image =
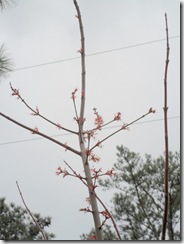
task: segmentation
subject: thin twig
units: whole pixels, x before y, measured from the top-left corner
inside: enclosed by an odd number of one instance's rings
[[[18,182],[16,180],[16,184],[20,195],[23,203],[30,216],[38,229],[41,233],[43,238],[43,240],[48,240],[48,239],[40,226],[33,215],[25,202],[24,198],[20,189]]]
[[[56,140],[51,137],[50,137],[47,135],[38,131],[36,131],[33,129],[15,120],[0,112],[0,116],[1,116],[23,128],[30,131],[35,134],[37,134],[57,144],[61,146],[70,151],[71,151],[76,154],[80,156],[81,154],[80,152],[72,148],[73,147],[66,146],[66,144],[64,144]]]
[[[76,121],[79,122],[79,118],[76,105],[75,99],[73,99],[74,110],[75,112],[76,117]],[[78,134],[78,133],[77,132],[77,134]]]
[[[78,134],[78,133],[72,130],[66,128],[62,126],[60,126],[56,123],[55,123],[52,121],[48,119],[44,116],[40,114],[40,113],[28,105],[28,104],[22,97],[19,93],[16,94],[17,98],[18,98],[22,101],[27,108],[33,112],[33,115],[39,116],[41,118],[53,125],[59,128],[60,129],[64,130],[73,134],[79,135]],[[16,89],[12,87],[11,83],[10,82],[10,87],[13,92],[16,90]]]
[[[137,119],[136,119],[133,121],[129,123],[122,126],[121,127],[121,128],[112,133],[111,134],[100,141],[99,142],[100,144],[106,140],[113,136],[119,132],[125,129],[128,129],[129,126],[135,123],[148,115],[148,114],[153,113],[154,113],[154,110],[150,109],[148,112]],[[97,144],[96,144],[89,150],[92,150],[99,145]]]
[[[168,207],[168,188],[169,170],[169,158],[168,137],[167,113],[168,109],[167,104],[167,76],[168,72],[169,56],[170,47],[169,46],[169,39],[168,28],[167,15],[165,12],[166,35],[167,42],[166,45],[167,45],[166,54],[165,72],[164,77],[164,109],[163,107],[164,113],[164,122],[165,140],[165,199],[164,208],[163,221],[162,236],[162,240],[165,240],[166,231],[167,225]]]

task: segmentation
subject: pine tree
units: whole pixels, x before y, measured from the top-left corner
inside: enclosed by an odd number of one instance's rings
[[[5,47],[3,43],[0,48],[0,80],[4,77],[11,71],[12,71],[12,63],[11,61],[7,56],[5,52]],[[0,0],[0,9],[3,10],[7,7],[12,5],[15,2],[12,0]]]
[[[5,52],[5,48],[4,45],[1,45],[0,50],[0,81],[4,76],[5,78],[7,74],[11,71],[12,71],[12,65],[11,61],[7,56]]]
[[[14,240],[12,241],[19,240],[29,241],[34,240],[42,240],[42,236],[40,232],[29,215],[26,210],[19,206],[16,206],[13,202],[9,205],[5,203],[5,198],[0,198],[0,240]],[[51,218],[49,217],[41,217],[40,214],[34,214],[34,216],[42,230],[44,230],[45,227],[49,227],[51,223]],[[46,235],[48,240],[50,240],[54,238],[54,234],[50,233],[48,233],[44,231],[45,235]]]
[[[2,10],[15,4],[15,1],[13,0],[0,0],[0,9]]]
[[[146,154],[144,159],[138,154],[130,151],[125,147],[121,146],[117,147],[118,151],[118,159],[114,166],[116,173],[115,177],[105,180],[99,180],[99,184],[104,187],[105,190],[110,189],[115,189],[116,191],[112,199],[113,205],[112,211],[117,222],[123,240],[161,240],[162,226],[162,222],[164,207],[164,157],[162,156],[154,159],[149,155]],[[167,240],[180,240],[180,230],[179,226],[180,222],[180,154],[177,152],[173,153],[169,151],[169,162],[170,166],[169,173],[169,211],[167,223]],[[111,228],[112,235],[104,237],[110,240],[115,240],[112,229]],[[88,235],[83,234],[82,239],[87,238]]]

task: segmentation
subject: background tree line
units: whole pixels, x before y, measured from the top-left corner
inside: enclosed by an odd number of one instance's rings
[[[114,165],[114,168],[117,174],[112,178],[103,180],[99,180],[99,184],[106,190],[113,190],[112,205],[111,211],[113,214],[120,231],[123,240],[161,240],[163,210],[164,202],[163,198],[164,192],[164,157],[160,156],[155,159],[151,157],[151,155],[146,154],[144,159],[137,153],[131,151],[123,146],[118,146],[117,161]],[[0,198],[0,239],[5,240],[41,240],[41,236],[26,210],[12,203],[9,205],[5,203],[5,198]],[[169,172],[169,205],[167,231],[167,240],[181,240],[180,231],[180,152],[169,152],[169,161],[170,165]],[[41,217],[39,213],[34,215],[43,230],[51,225],[51,217]],[[110,225],[106,225],[104,228],[104,240],[116,240],[117,237]],[[93,228],[90,233],[81,235],[81,240],[90,240],[94,233]],[[54,239],[54,234],[50,233],[46,233],[49,240]]]
[[[151,157],[151,155],[146,154],[144,159],[137,153],[131,151],[123,146],[118,146],[117,161],[114,166],[116,174],[113,178],[104,180],[99,179],[99,185],[103,187],[106,190],[111,190],[116,191],[113,196],[112,201],[113,205],[111,210],[114,216],[122,236],[122,240],[161,240],[162,228],[162,222],[164,206],[164,157],[162,156],[155,159]],[[167,240],[181,240],[180,233],[180,152],[169,152],[169,206],[168,213],[167,236]],[[105,240],[112,240],[116,239],[116,234],[112,231],[111,226],[106,226],[104,233]],[[93,230],[88,234],[83,234],[81,237],[82,240],[90,239],[94,232]]]

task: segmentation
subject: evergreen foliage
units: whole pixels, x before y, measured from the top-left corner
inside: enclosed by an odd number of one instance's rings
[[[123,240],[161,240],[162,228],[162,222],[164,207],[164,157],[162,156],[154,159],[149,155],[146,154],[144,160],[140,155],[130,151],[125,147],[121,146],[117,147],[118,153],[118,159],[114,166],[116,173],[114,177],[103,180],[99,179],[99,183],[105,190],[110,189],[115,191],[112,201],[113,205],[112,211],[121,234]],[[181,240],[179,227],[180,223],[180,156],[179,152],[174,152],[176,153],[169,152],[169,208],[167,228],[167,240]],[[115,238],[111,227],[109,234],[108,240],[114,240]],[[82,238],[89,236],[83,234]]]
[[[6,77],[9,72],[12,71],[12,64],[10,59],[6,56],[5,49],[4,45],[3,44],[0,48],[0,80],[4,77]]]
[[[5,53],[5,49],[4,45],[5,44],[1,45],[0,50],[0,80],[4,77],[11,71],[12,71],[12,64],[11,60],[7,57]],[[11,4],[15,1],[13,0],[0,0],[0,9],[2,10],[6,8],[7,6],[11,6]]]
[[[40,232],[29,215],[26,210],[19,206],[17,206],[13,203],[10,203],[9,205],[5,203],[5,198],[0,198],[0,240],[14,240],[12,241],[18,240],[25,241],[38,240],[42,240],[42,236]],[[45,232],[44,228],[50,226],[51,222],[51,218],[49,217],[41,217],[40,214],[33,214],[35,218],[49,240],[53,239],[54,238],[54,234]]]

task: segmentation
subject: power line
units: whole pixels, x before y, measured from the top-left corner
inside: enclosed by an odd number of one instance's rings
[[[163,41],[167,40],[164,37],[163,39],[159,39],[147,42],[145,42],[137,44],[126,46],[118,48],[112,49],[107,50],[94,53],[88,54],[85,56],[88,57],[103,54],[117,51],[124,50],[122,49],[127,49],[140,46],[146,45]],[[23,70],[37,67],[49,65],[64,62],[74,60],[76,59],[80,59],[80,56],[75,57],[69,58],[54,61],[42,63],[29,66],[21,67],[13,70],[16,71]],[[178,36],[173,36],[168,39],[172,39],[180,37],[180,35],[176,35]]]
[[[26,142],[38,140],[45,139],[42,137],[37,137],[39,138],[25,139],[21,140],[13,141],[8,142],[0,143],[0,146],[12,144]],[[163,119],[156,119],[154,120],[150,120],[146,121],[138,122],[133,125],[135,125],[147,123],[151,123],[165,120]],[[59,134],[51,136],[52,137],[67,136],[72,134],[70,133],[62,133],[64,134]],[[117,128],[119,127],[120,129],[120,125],[115,125],[117,126],[110,126],[102,128],[104,129],[108,129]],[[180,118],[180,116],[174,116],[176,117],[171,117],[167,118],[170,120],[171,119],[176,119]]]

